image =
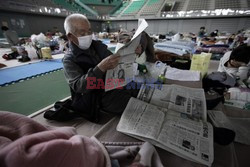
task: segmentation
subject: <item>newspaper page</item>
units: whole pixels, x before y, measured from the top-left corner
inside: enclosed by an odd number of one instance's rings
[[[185,114],[180,113],[169,110],[165,108],[160,107],[147,103],[135,98],[131,98],[123,114],[117,127],[118,131],[125,133],[139,139],[150,142],[155,145],[166,150],[184,158],[193,161],[210,166],[212,164],[214,155],[213,148],[213,129],[210,123],[199,121],[195,121],[188,119]]]
[[[121,56],[118,67],[114,68],[115,69],[108,70],[106,74],[105,85],[109,85],[105,87],[105,91],[107,91],[121,87],[127,85],[127,81],[129,81],[133,80],[134,76],[135,67],[133,64],[135,60],[136,56],[135,51],[139,44],[140,44],[141,34],[146,28],[147,28],[148,24],[145,20],[146,19],[139,19],[138,27],[130,42],[124,45],[122,44],[117,44],[116,50],[115,52],[119,54]],[[119,76],[124,78],[120,79]]]
[[[123,86],[127,85],[127,81],[131,81],[134,76],[134,69],[137,67],[133,65],[135,64],[133,63],[119,63],[118,66],[111,70],[107,70],[109,71],[106,73],[105,87],[105,91],[111,90],[117,88],[123,87]]]
[[[226,128],[232,130],[236,133],[235,140],[237,142],[242,143],[248,145],[250,145],[250,137],[249,139],[250,133],[250,128],[249,130],[250,124],[250,118],[238,118],[228,117],[221,111],[212,110],[208,110],[208,115],[215,127],[219,127]]]
[[[183,113],[185,113],[190,119],[207,121],[207,114],[205,97],[204,90],[202,89],[196,88],[192,88],[176,85],[168,85],[164,84],[160,86],[158,85],[153,86],[151,85],[146,85],[142,86],[139,93],[137,98],[151,104],[169,109],[175,111]]]

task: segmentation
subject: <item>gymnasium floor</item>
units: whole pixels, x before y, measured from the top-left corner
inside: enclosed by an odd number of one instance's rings
[[[47,120],[43,118],[43,113],[47,110],[53,107],[54,102],[61,100],[64,100],[70,97],[69,89],[64,77],[62,69],[57,71],[53,72],[27,80],[6,86],[0,88],[0,111],[9,111],[23,114],[28,116],[41,123],[46,125],[58,127],[63,126],[71,126],[76,127],[77,131],[81,134],[88,136],[92,136],[105,125],[109,121],[115,119],[114,115],[105,113],[101,113],[101,120],[98,124],[90,122],[82,118],[73,120],[72,121],[60,123],[55,121]],[[11,68],[27,64],[34,63],[41,61],[42,60],[33,60],[30,62],[25,63],[21,63],[16,60],[11,60],[7,61],[0,57],[0,62],[8,66],[4,68]],[[211,60],[209,68],[208,73],[215,71],[217,71],[219,61]],[[11,51],[7,48],[2,49],[1,47],[0,52],[0,56]],[[58,55],[53,55],[53,59],[60,59],[63,57],[63,53]]]

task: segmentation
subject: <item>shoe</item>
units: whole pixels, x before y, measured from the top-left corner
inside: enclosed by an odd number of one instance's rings
[[[55,110],[49,110],[44,113],[44,118],[51,120],[54,120],[59,122],[63,122],[72,120],[76,118],[80,117],[79,114],[78,114],[74,111],[68,109],[64,107],[60,107],[62,108],[58,108]]]

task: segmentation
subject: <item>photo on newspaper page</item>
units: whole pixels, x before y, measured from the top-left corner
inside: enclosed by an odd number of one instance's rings
[[[120,64],[112,70],[108,70],[106,74],[105,87],[105,91],[116,89],[120,88],[127,85],[127,82],[132,80],[134,76],[134,68],[137,68],[134,65],[134,63],[122,63]]]
[[[151,143],[176,155],[186,159],[210,166],[212,163],[214,158],[213,143],[213,129],[211,124],[207,122],[201,121],[196,121],[188,119],[181,113],[169,110],[165,108],[157,106],[147,103],[135,98],[131,98],[127,106],[122,115],[121,119],[117,126],[117,130],[121,132],[134,137]]]
[[[119,65],[115,68],[107,71],[105,81],[105,91],[107,91],[122,87],[126,85],[127,81],[131,81],[134,77],[135,66],[133,64],[135,60],[136,56],[135,51],[139,44],[140,44],[141,34],[146,28],[147,28],[148,24],[145,20],[146,19],[139,19],[138,23],[138,27],[135,33],[132,38],[128,43],[124,44],[122,44],[118,43],[116,48],[115,53],[118,53],[121,57],[119,63]],[[121,76],[124,78],[119,78]]]
[[[186,114],[187,117],[194,120],[201,120],[206,121],[207,119],[207,114],[205,97],[204,90],[202,89],[196,88],[192,88],[176,85],[170,85],[164,84],[160,86],[152,86],[148,85],[142,86],[138,95],[137,98],[146,102],[175,111],[180,112]]]

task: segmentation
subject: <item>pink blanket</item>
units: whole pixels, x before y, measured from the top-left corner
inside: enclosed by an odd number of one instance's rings
[[[76,132],[74,128],[67,127],[54,129],[46,127],[36,122],[31,119],[24,116],[8,112],[0,112],[0,166],[3,167],[25,167],[86,167],[100,167],[105,166],[105,157],[103,152],[99,145],[93,140],[84,136],[76,135]]]

